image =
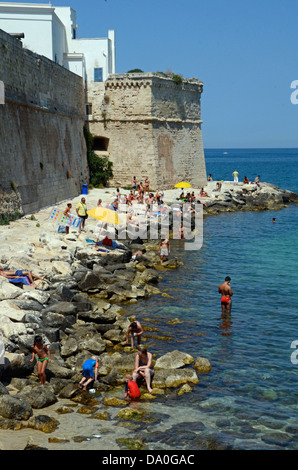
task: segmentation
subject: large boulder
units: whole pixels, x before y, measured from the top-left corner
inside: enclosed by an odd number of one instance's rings
[[[57,313],[63,315],[75,315],[77,312],[77,307],[75,303],[62,301],[63,302],[57,302],[47,307],[42,312],[43,314],[47,314],[49,312]]]
[[[64,341],[62,341],[61,354],[62,357],[68,357],[78,353],[79,349],[78,341],[74,338],[73,337],[69,337]]]
[[[208,359],[198,356],[196,359],[194,366],[197,372],[209,372],[212,368],[212,367]]]
[[[105,353],[100,356],[99,365],[99,375],[106,375],[110,373],[114,368],[118,371],[123,374],[132,373],[134,369],[135,359],[136,355],[135,353],[122,355],[118,352],[111,355]]]
[[[92,354],[97,355],[102,354],[106,349],[106,343],[103,341],[100,333],[97,334],[91,337],[83,338],[78,341],[80,350],[86,350],[91,352]]]
[[[9,318],[3,315],[2,317],[0,314],[0,331],[4,337],[11,341],[17,340],[19,336],[28,334],[27,333],[27,329],[25,325],[23,323],[19,322],[13,321]],[[22,312],[23,315],[26,312]]]
[[[62,364],[59,360],[59,359],[54,356],[53,358],[53,362],[49,362],[46,373],[47,374],[51,377],[59,378],[64,379],[70,379],[74,376],[74,372],[73,370],[69,368],[64,366],[64,361]]]
[[[113,342],[114,343],[118,343],[124,341],[125,337],[123,333],[120,329],[112,329],[104,333],[103,337],[108,340]]]
[[[102,286],[102,282],[98,275],[95,273],[91,271],[87,271],[83,276],[78,285],[79,289],[84,292],[92,291],[97,290],[101,290]]]
[[[47,313],[43,313],[42,318],[44,325],[54,328],[58,328],[63,331],[67,328],[74,324],[76,321],[76,317],[73,315],[69,315],[65,316],[65,315],[53,312],[45,312]]]
[[[194,369],[172,369],[168,370],[162,369],[155,372],[152,383],[154,388],[166,388],[179,387],[179,386],[187,383],[198,384],[199,380],[197,375]]]
[[[21,288],[16,285],[13,284],[3,277],[0,280],[0,301],[5,300],[14,299],[20,296],[23,292]]]
[[[105,311],[101,310],[97,309],[99,310],[84,312],[79,312],[77,317],[85,321],[93,322],[101,324],[112,324],[116,321],[117,315],[116,313],[110,313],[109,311]]]
[[[177,369],[185,367],[185,366],[193,363],[194,362],[194,358],[188,354],[175,350],[176,351],[172,351],[157,359],[154,368],[156,369],[154,370],[165,369]]]
[[[18,420],[28,420],[32,415],[32,408],[29,400],[25,396],[21,397],[22,396],[0,395],[0,416],[7,419]]]
[[[29,419],[27,427],[36,430],[46,433],[50,433],[56,430],[59,425],[59,421],[58,421],[51,417],[44,415],[36,415],[38,416],[33,416]]]
[[[44,385],[46,386],[40,385],[33,386],[27,385],[17,396],[22,398],[26,397],[29,402],[34,409],[39,409],[47,407],[57,402],[57,398],[51,386],[49,385]]]
[[[24,318],[25,313],[17,306],[11,301],[9,300],[4,300],[0,302],[0,318],[4,316],[15,322],[22,322]]]
[[[33,372],[34,368],[34,363],[30,361],[31,356],[27,356],[20,354],[5,352],[4,365],[0,365],[0,371],[3,377],[24,377],[29,375]]]
[[[53,261],[52,264],[52,269],[53,273],[61,274],[66,276],[72,274],[72,269],[68,262],[62,261]]]
[[[138,286],[143,286],[148,284],[158,284],[159,280],[159,274],[157,270],[153,269],[149,268],[151,269],[146,269],[143,271],[138,271],[135,277],[134,284]]]

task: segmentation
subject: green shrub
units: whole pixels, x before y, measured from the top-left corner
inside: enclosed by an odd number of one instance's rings
[[[99,157],[92,151],[93,145],[93,137],[86,127],[84,127],[84,133],[86,142],[87,150],[87,158],[89,169],[90,179],[89,183],[93,186],[97,187],[100,185],[107,186],[109,179],[113,178],[113,173],[112,169],[113,163],[109,161],[108,157]]]
[[[183,81],[183,79],[181,75],[175,74],[172,77],[173,81],[178,84],[181,84]]]
[[[15,213],[9,214],[4,214],[0,216],[0,226],[3,225],[9,225],[10,223],[10,221],[14,221],[19,219],[21,216],[21,214],[17,211],[13,212]]]

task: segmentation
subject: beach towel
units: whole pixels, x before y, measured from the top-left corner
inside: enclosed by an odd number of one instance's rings
[[[24,276],[22,277],[15,278],[11,279],[9,279],[8,278],[9,282],[14,283],[21,283],[27,285],[31,285],[30,281],[28,277],[29,276]]]
[[[61,225],[77,228],[78,228],[81,222],[81,219],[75,215],[69,214],[69,218],[64,215],[64,212],[53,208],[50,218],[53,222],[57,222]]]

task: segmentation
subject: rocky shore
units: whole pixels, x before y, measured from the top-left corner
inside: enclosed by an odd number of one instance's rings
[[[204,214],[213,215],[217,214],[221,212],[247,211],[279,210],[291,203],[298,203],[298,194],[287,190],[283,190],[272,184],[266,183],[262,183],[258,186],[255,184],[246,184],[240,183],[237,185],[231,182],[224,182],[220,191],[216,191],[216,182],[208,183],[207,192],[209,197],[202,198],[208,207],[204,209]]]
[[[127,315],[125,305],[141,301],[152,295],[163,295],[158,286],[160,277],[166,275],[166,270],[179,268],[179,263],[174,257],[161,266],[157,250],[158,242],[145,241],[146,253],[137,257],[137,263],[132,260],[133,253],[144,248],[143,241],[129,239],[118,243],[116,248],[102,247],[102,251],[96,251],[94,244],[88,244],[88,240],[95,238],[96,221],[88,219],[86,226],[87,233],[79,235],[71,229],[69,235],[57,233],[57,227],[49,218],[50,208],[1,227],[0,264],[9,270],[28,269],[39,275],[46,275],[46,279],[36,281],[37,287],[27,286],[19,287],[0,276],[0,338],[5,348],[5,364],[0,366],[0,434],[6,430],[37,430],[47,434],[57,431],[65,415],[78,406],[78,413],[101,421],[109,421],[110,409],[117,409],[117,421],[129,423],[145,419],[143,411],[137,410],[115,393],[124,387],[124,375],[133,371],[136,351],[125,343],[125,334],[130,323],[134,318]],[[278,210],[290,203],[298,202],[298,195],[265,183],[261,186],[224,184],[220,192],[216,191],[215,183],[209,183],[206,189],[209,196],[201,199],[205,202],[204,214],[211,215],[226,211],[245,210]],[[192,385],[199,383],[199,375],[212,370],[208,359],[199,357],[194,358],[181,351],[175,350],[160,357],[154,356],[154,370],[153,390],[150,395],[143,386],[141,400],[148,402],[172,389],[178,395],[191,392]],[[40,385],[37,375],[36,361],[30,363],[33,340],[38,333],[49,346],[53,362],[48,364],[46,386]],[[100,396],[103,405],[99,411],[98,401],[89,393],[78,390],[78,383],[82,376],[82,363],[93,355],[99,356],[99,384],[94,385],[96,397]],[[93,190],[87,197],[88,208],[95,207],[98,199],[109,202],[114,198],[115,190]],[[180,192],[166,191],[165,200],[168,211],[176,203]],[[144,208],[135,208],[135,213],[144,225]],[[57,420],[48,411],[54,406],[59,416]],[[72,201],[74,206],[80,200],[79,196]],[[66,204],[62,203],[56,207],[63,209]],[[143,341],[147,345],[146,330]],[[24,448],[23,442],[19,448]]]

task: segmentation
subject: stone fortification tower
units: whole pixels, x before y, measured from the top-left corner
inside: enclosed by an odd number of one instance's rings
[[[111,184],[118,185],[123,187],[131,185],[132,176],[136,176],[138,181],[143,181],[147,175],[150,180],[150,188],[155,189],[171,189],[178,181],[187,181],[196,189],[206,184],[206,172],[201,129],[201,95],[203,88],[203,83],[197,79],[185,79],[181,82],[160,74],[144,73],[110,75],[104,84],[104,89],[89,88],[88,98],[92,105],[92,113],[89,117],[89,128],[94,137],[94,149],[95,153],[108,155],[113,164],[114,178]]]

